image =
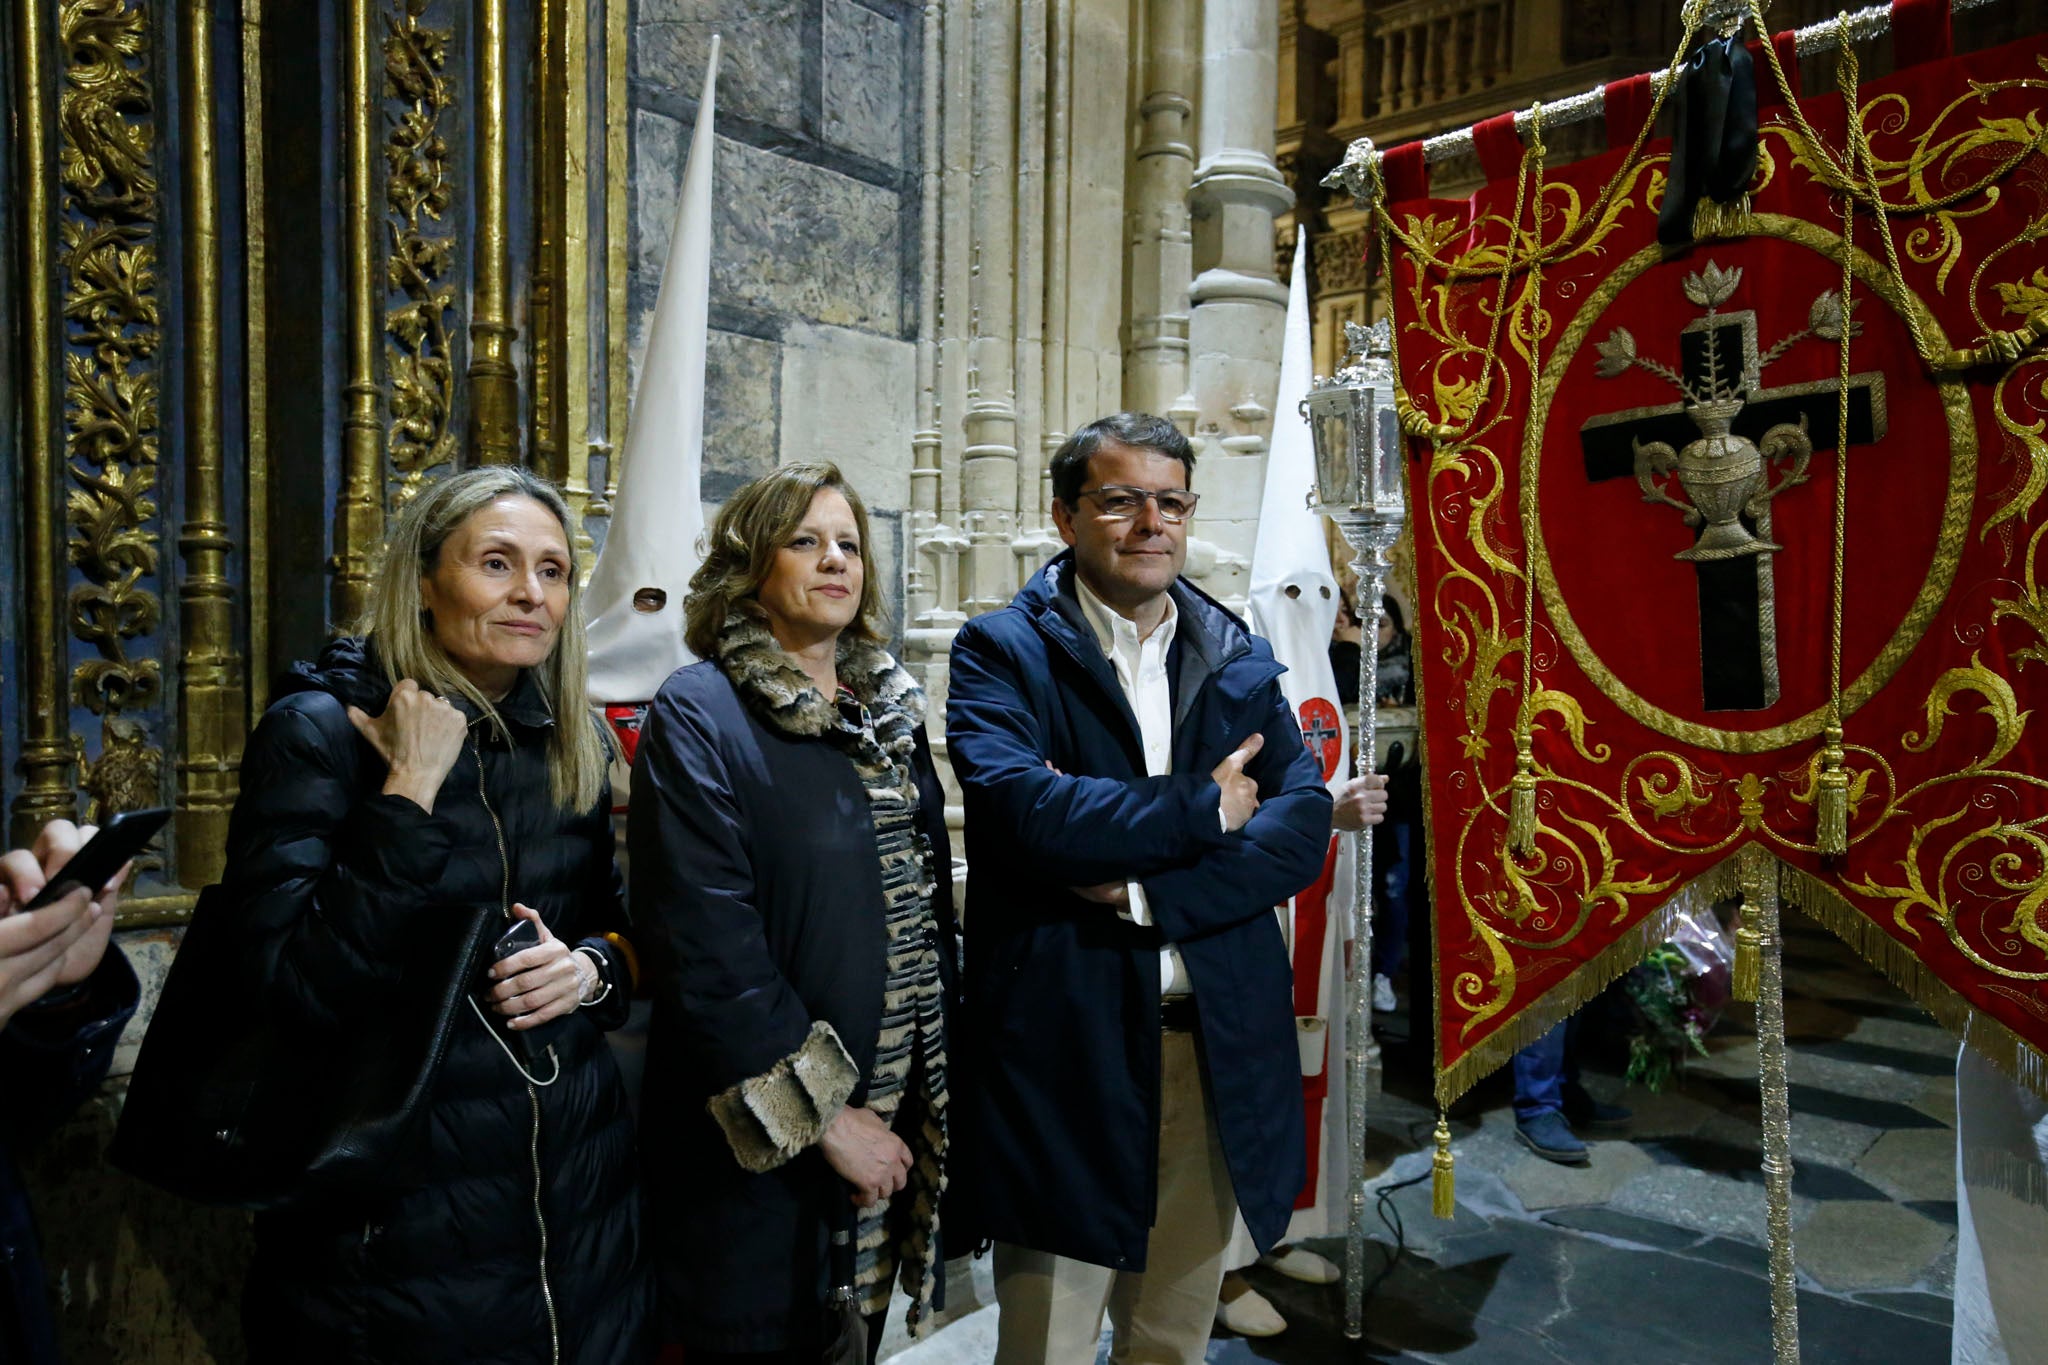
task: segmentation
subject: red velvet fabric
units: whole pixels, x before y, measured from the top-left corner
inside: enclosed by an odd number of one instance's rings
[[[1882,377],[1885,432],[1848,452],[1843,660],[1853,805],[1846,858],[1817,857],[1813,772],[1829,685],[1836,453],[1815,448],[1804,479],[1769,502],[1779,700],[1757,711],[1705,711],[1698,570],[1674,556],[1695,541],[1678,508],[1644,500],[1625,433],[1613,477],[1590,478],[1587,454],[1605,416],[1677,403],[1671,380],[1627,356],[1674,368],[1708,308],[1687,295],[1742,272],[1716,304],[1722,337],[1753,313],[1762,390],[1812,383],[1818,396],[1787,399],[1832,431],[1838,345],[1808,331],[1825,292],[1840,288],[1838,204],[1795,159],[1782,110],[1767,115],[1753,205],[1770,230],[1702,243],[1667,261],[1654,248],[1669,143],[1655,142],[1603,221],[1544,271],[1535,350],[1546,377],[1532,383],[1527,327],[1504,329],[1484,405],[1466,442],[1438,454],[1411,443],[1410,488],[1419,597],[1415,627],[1427,777],[1441,1095],[1447,1098],[1507,1056],[1512,1041],[1624,969],[1647,920],[1695,881],[1708,888],[1754,843],[1835,899],[1837,926],[1933,1004],[1967,1003],[2044,1052],[2048,1038],[2048,823],[2048,597],[2030,549],[2048,536],[2048,495],[2028,502],[2029,477],[2048,479],[2048,356],[1970,371],[1943,390],[1920,361],[1900,311],[1873,287],[1884,252],[1868,215],[1854,228],[1867,268],[1853,287],[1852,372]],[[2048,38],[1918,66],[1862,90],[1863,115],[1881,162],[1924,156],[1917,175],[1888,181],[1890,202],[1975,184],[2020,147],[2048,98]],[[2048,303],[2048,241],[2024,241],[2021,229],[2048,211],[2039,153],[1947,219],[1899,214],[1892,224],[1909,292],[1942,347],[1968,347]],[[1449,284],[1397,246],[1396,311],[1404,383],[1433,421],[1458,421],[1477,393],[1514,180],[1510,172],[1465,202],[1416,197],[1390,205],[1396,221],[1447,256],[1478,250],[1479,275]],[[1518,858],[1505,849],[1525,641],[1533,651],[1538,851]],[[1546,175],[1544,240],[1568,230],[1622,163],[1618,151]],[[1805,115],[1839,155],[1845,126],[1838,95],[1804,101]],[[1527,620],[1523,582],[1534,531],[1548,567]],[[1678,449],[1700,436],[1696,415],[1679,411]],[[1774,485],[1792,464],[1766,460]]]
[[[1510,111],[1482,121],[1473,128],[1475,154],[1488,181],[1504,180],[1511,183],[1517,176],[1524,152],[1524,146],[1515,126],[1515,112]]]
[[[1650,74],[1643,74],[1606,84],[1602,91],[1609,150],[1625,150],[1633,145],[1636,135],[1647,120],[1654,105]]]
[[[1895,66],[1901,69],[1929,61],[1946,61],[1953,53],[1951,0],[1894,0],[1891,18]]]

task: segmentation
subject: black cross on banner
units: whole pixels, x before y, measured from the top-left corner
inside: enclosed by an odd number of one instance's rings
[[[1334,727],[1318,712],[1307,715],[1303,738],[1320,762],[1322,755],[1322,745],[1341,739],[1341,733]]]
[[[1698,588],[1702,697],[1705,711],[1762,710],[1779,700],[1772,555],[1783,548],[1773,541],[1770,511],[1770,460],[1764,459],[1762,497],[1752,497],[1739,516],[1741,528],[1760,545],[1709,558],[1700,542],[1712,529],[1703,523],[1692,528]],[[1772,388],[1755,387],[1760,371],[1755,312],[1712,312],[1688,325],[1679,336],[1683,381],[1692,394],[1727,394],[1725,407],[1740,404],[1727,426],[1728,435],[1752,447],[1779,426],[1801,427],[1813,452],[1833,451],[1837,445],[1838,381],[1832,378]],[[1684,401],[1621,411],[1588,419],[1579,433],[1589,482],[1643,475],[1642,462],[1657,446],[1694,455],[1687,447],[1711,445],[1705,415],[1716,403]],[[1886,430],[1884,375],[1873,372],[1851,376],[1848,439],[1851,447],[1882,441]],[[1826,545],[1801,546],[1800,553],[1828,554]]]

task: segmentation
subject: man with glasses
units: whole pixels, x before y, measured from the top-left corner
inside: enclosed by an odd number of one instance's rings
[[[1318,877],[1329,840],[1333,803],[1278,685],[1272,650],[1224,608],[1180,577],[1194,507],[1192,447],[1170,421],[1127,412],[1087,424],[1053,458],[1054,520],[1069,550],[1052,560],[1006,607],[969,621],[952,646],[947,724],[949,752],[965,798],[968,867],[966,1006],[956,1040],[952,1175],[957,1221],[948,1241],[994,1239],[1000,1365],[1091,1365],[1106,1310],[1123,1360],[1202,1361],[1236,1212],[1264,1250],[1282,1235],[1305,1176],[1302,1099],[1289,958],[1274,908]]]

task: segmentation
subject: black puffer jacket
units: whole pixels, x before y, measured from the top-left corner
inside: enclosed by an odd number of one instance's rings
[[[407,799],[380,794],[385,765],[347,720],[346,704],[381,714],[389,689],[361,640],[330,644],[316,667],[296,667],[249,742],[230,832],[224,899],[244,918],[264,1027],[320,1029],[372,1010],[394,989],[395,944],[421,919],[508,900],[537,908],[555,937],[605,950],[620,990],[546,1029],[562,1068],[555,1084],[532,1088],[474,1013],[459,1014],[416,1149],[393,1163],[394,1185],[327,1207],[257,1217],[258,1250],[243,1306],[253,1361],[549,1363],[551,1331],[559,1336],[561,1362],[608,1365],[645,1360],[651,1289],[643,1258],[632,1126],[622,1086],[602,1035],[625,1017],[627,966],[597,934],[625,927],[613,857],[608,794],[583,816],[564,817],[550,798],[544,741],[554,721],[537,686],[526,675],[499,707],[511,733],[509,745],[480,721],[428,814]]]

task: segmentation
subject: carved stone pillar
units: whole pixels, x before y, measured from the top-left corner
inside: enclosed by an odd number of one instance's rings
[[[966,96],[973,101],[970,154],[972,171],[968,368],[962,468],[962,527],[969,541],[963,608],[970,615],[1004,605],[1016,590],[1010,550],[1017,514],[1018,441],[1016,348],[1020,229],[1018,149],[1020,29],[1018,13],[1007,0],[977,0],[972,12],[972,78]]]
[[[1195,230],[1190,339],[1200,465],[1196,484],[1206,495],[1188,565],[1213,594],[1236,607],[1244,602],[1261,494],[1288,295],[1273,266],[1274,219],[1294,204],[1274,160],[1277,89],[1277,17],[1270,0],[1208,0],[1203,9],[1200,156],[1189,198]]]
[[[1189,288],[1193,273],[1187,196],[1195,174],[1191,93],[1195,82],[1189,0],[1146,0],[1142,100],[1139,110],[1139,139],[1128,178],[1127,230],[1130,255],[1127,291],[1129,322],[1123,368],[1125,407],[1164,415],[1192,416],[1189,394]]]

